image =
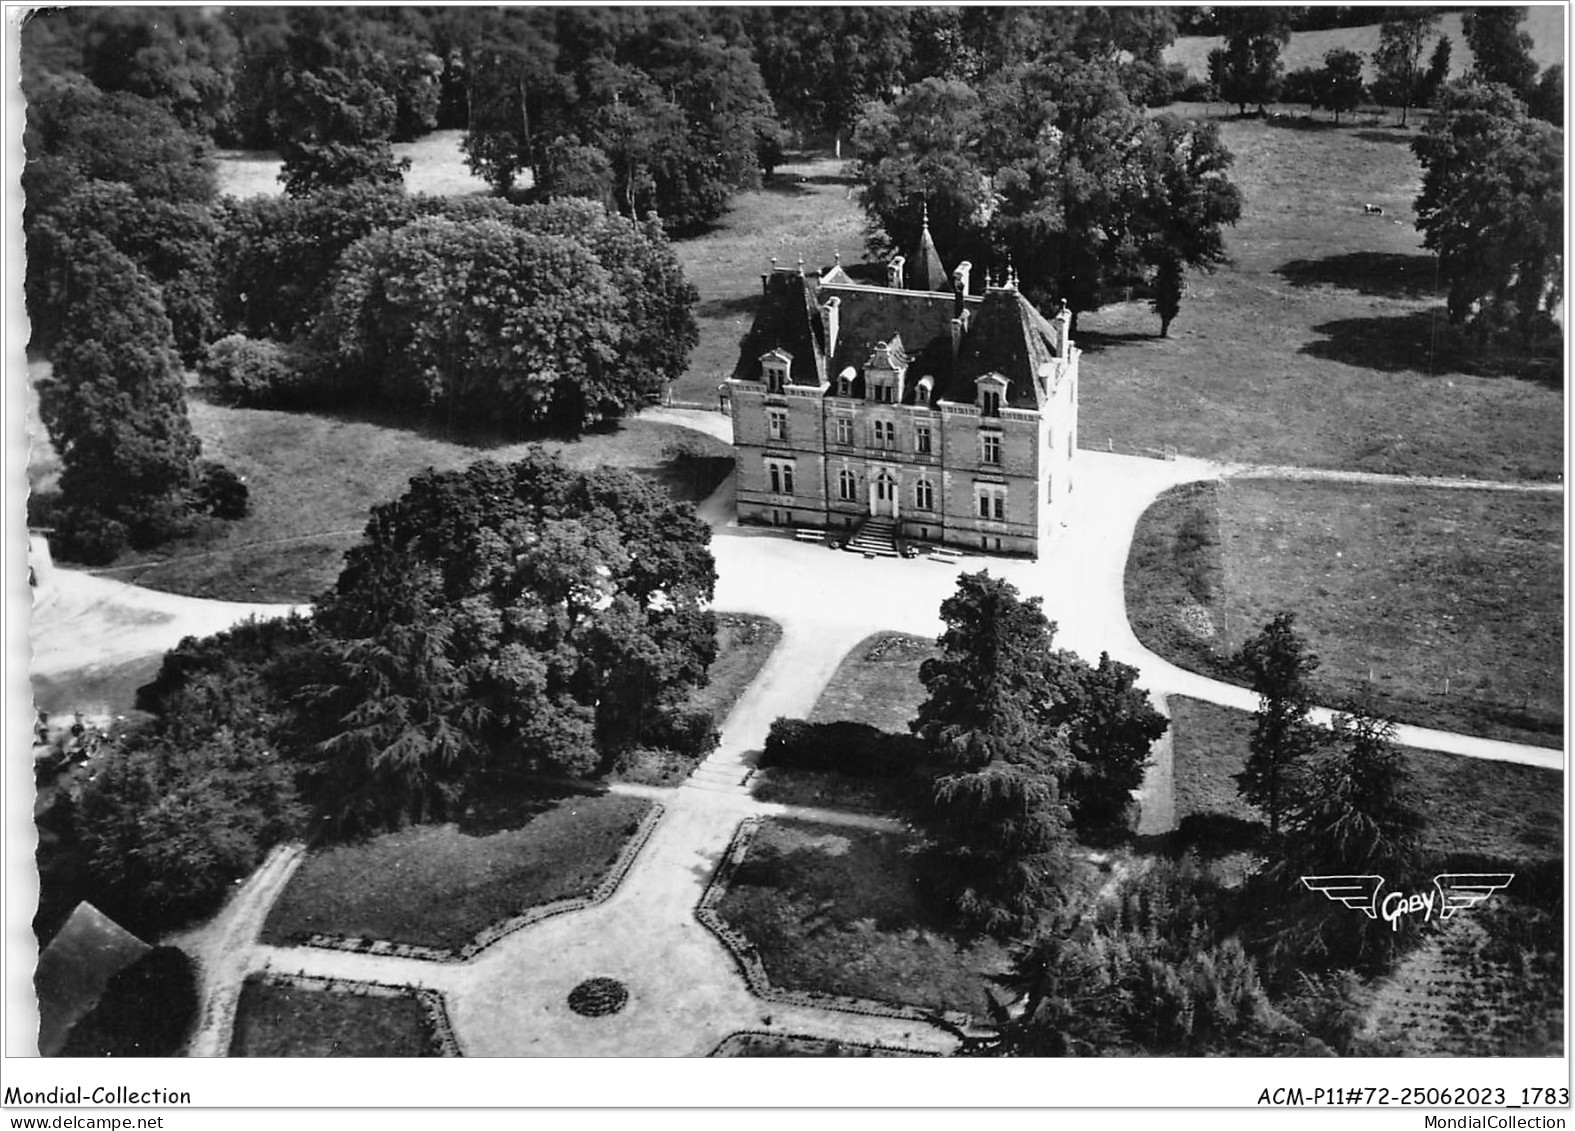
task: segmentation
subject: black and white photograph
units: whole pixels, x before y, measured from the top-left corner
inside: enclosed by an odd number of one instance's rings
[[[57,1126],[230,1127],[240,1108],[403,1108],[408,1125],[352,1114],[306,1126],[420,1126],[417,1109],[624,1106],[836,1107],[1223,1108],[1434,1127],[1561,1128],[1567,1115],[1565,85],[1568,6],[592,5],[5,5],[6,864],[4,1105],[12,1115],[137,1117]],[[868,1059],[863,1067],[707,1065],[711,1058]],[[675,1058],[624,1085],[601,1058]]]

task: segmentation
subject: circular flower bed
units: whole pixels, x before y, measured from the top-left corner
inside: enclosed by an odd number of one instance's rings
[[[573,1011],[586,1017],[599,1017],[614,1014],[624,1007],[628,999],[628,988],[615,978],[597,977],[583,981],[568,994],[568,1004]]]

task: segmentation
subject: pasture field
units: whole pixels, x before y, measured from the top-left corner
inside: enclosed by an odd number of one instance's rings
[[[395,158],[408,158],[412,163],[404,178],[405,189],[412,193],[455,196],[484,194],[491,191],[485,181],[473,175],[465,165],[460,145],[464,130],[443,130],[431,133],[412,142],[393,144]],[[241,197],[282,195],[283,187],[278,178],[283,163],[278,154],[270,150],[220,150],[215,153],[221,195]]]
[[[1293,33],[1281,56],[1286,71],[1322,66],[1326,53],[1336,49],[1355,50],[1364,56],[1364,80],[1371,82],[1377,73],[1371,61],[1379,43],[1379,24]],[[1522,29],[1533,37],[1532,57],[1540,70],[1564,60],[1564,5],[1546,4],[1528,7]],[[1182,63],[1193,79],[1207,78],[1209,52],[1223,44],[1222,37],[1190,36],[1178,38],[1163,54],[1165,63]],[[1464,76],[1475,62],[1462,30],[1462,18],[1459,12],[1443,13],[1436,34],[1451,39],[1450,79]],[[1434,49],[1435,39],[1429,39],[1423,51],[1424,65]]]
[[[1547,746],[1561,745],[1564,713],[1563,640],[1562,495],[1261,479],[1230,479],[1181,487],[1160,498],[1139,521],[1126,573],[1128,617],[1143,644],[1184,667],[1241,683],[1228,658],[1279,611],[1290,610],[1321,663],[1313,681],[1317,701],[1331,705],[1369,697],[1374,709],[1403,722]]]

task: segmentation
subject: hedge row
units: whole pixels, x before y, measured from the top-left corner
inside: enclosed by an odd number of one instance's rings
[[[922,747],[916,738],[883,731],[867,724],[848,721],[813,723],[801,719],[779,718],[771,725],[759,767],[834,771],[858,777],[893,777],[905,775],[915,769],[921,759]]]

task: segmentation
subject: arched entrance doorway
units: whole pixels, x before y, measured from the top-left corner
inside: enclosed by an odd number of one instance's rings
[[[881,516],[898,517],[898,480],[889,470],[881,470],[871,479],[871,516]]]

